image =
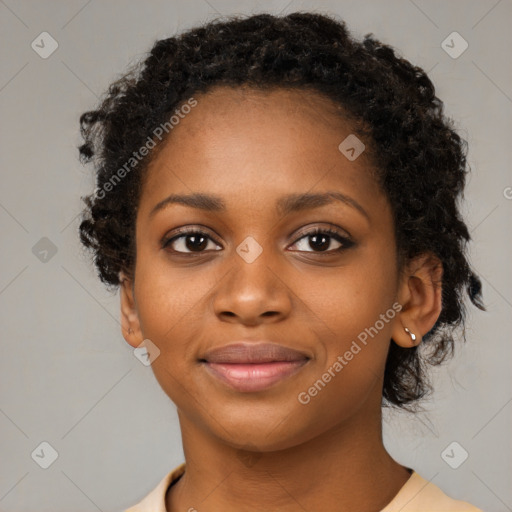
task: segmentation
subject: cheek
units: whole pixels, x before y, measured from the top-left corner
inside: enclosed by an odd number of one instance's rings
[[[313,381],[319,379],[328,380],[329,391],[319,402],[330,398],[343,401],[348,400],[347,392],[357,403],[383,373],[396,312],[392,307],[396,296],[396,272],[393,249],[389,247],[382,250],[370,249],[359,252],[351,264],[338,268],[327,279],[311,280],[304,284],[304,292],[309,308],[315,313],[312,319],[315,324],[313,328],[321,341],[317,352],[318,364]]]
[[[197,356],[193,351],[197,349],[191,340],[200,339],[201,323],[204,319],[204,312],[200,311],[204,304],[201,300],[205,292],[198,283],[178,271],[170,271],[168,266],[162,265],[155,261],[151,264],[144,266],[142,257],[136,280],[137,310],[143,337],[152,341],[160,351],[158,357],[152,362],[151,367],[155,377],[164,391],[174,403],[185,406],[190,399],[190,392],[184,384],[190,371],[190,362]],[[207,282],[203,281],[203,286],[208,286]]]
[[[152,341],[160,351],[160,355],[152,365],[155,374],[170,371],[169,378],[182,367],[182,362],[187,359],[191,344],[189,340],[194,338],[194,329],[201,320],[201,298],[204,293],[195,281],[186,278],[183,272],[171,271],[167,265],[158,258],[144,259],[142,254],[138,261],[136,270],[135,291],[138,316],[143,337]]]
[[[196,272],[193,267],[184,267],[173,266],[167,261],[165,254],[160,252],[156,254],[141,250],[137,257],[135,288],[139,316],[145,334],[162,335],[174,327],[180,327],[181,323],[192,321],[189,318],[200,314],[201,300],[210,288],[214,286],[218,278],[210,272],[202,271],[200,280],[193,277]]]
[[[319,274],[316,278],[300,280],[298,294],[313,312],[319,329],[325,334],[338,337],[346,343],[357,336],[366,329],[374,325],[377,320],[391,308],[396,295],[396,271],[392,250],[385,254],[367,250],[358,252],[347,265],[334,269],[328,274]],[[380,330],[391,332],[391,328],[389,323],[382,327],[379,322]]]
[[[318,429],[328,428],[331,423],[350,417],[371,395],[376,403],[381,399],[381,383],[390,342],[393,322],[397,312],[393,308],[393,291],[392,272],[385,273],[382,268],[354,268],[339,270],[338,277],[312,290],[312,284],[310,283],[311,308],[319,312],[314,330],[318,333],[321,342],[317,348],[317,363],[313,371],[304,382],[297,399],[306,414],[316,422]]]

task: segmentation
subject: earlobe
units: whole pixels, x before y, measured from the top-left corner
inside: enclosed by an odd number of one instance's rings
[[[442,265],[439,259],[433,254],[423,254],[413,259],[407,266],[399,287],[399,297],[402,308],[393,329],[392,338],[399,346],[406,348],[417,346],[421,343],[423,335],[431,330],[439,317],[442,307]]]
[[[120,302],[121,324],[122,334],[127,343],[134,347],[138,347],[144,338],[141,331],[133,290],[133,282],[121,271],[119,275],[120,281]]]
[[[417,328],[413,327],[410,330],[408,326],[403,326],[399,320],[393,331],[392,340],[398,345],[404,348],[410,348],[421,345],[422,340],[422,336],[420,332]],[[409,325],[412,323],[411,321]]]
[[[417,335],[412,332],[406,327],[404,327],[404,329],[410,337],[411,339],[411,346],[416,346],[420,344],[422,340],[421,336]]]

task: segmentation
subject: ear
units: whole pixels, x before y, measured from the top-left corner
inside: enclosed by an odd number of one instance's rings
[[[135,301],[133,287],[133,281],[124,274],[126,273],[120,272],[120,296],[121,318],[121,325],[123,337],[129,344],[135,348],[141,344],[144,338],[142,334]]]
[[[431,330],[439,317],[442,307],[442,281],[443,271],[442,264],[438,257],[428,252],[412,259],[406,266],[400,280],[398,295],[398,300],[402,307],[392,331],[392,338],[396,344],[405,348],[420,345],[423,336]]]

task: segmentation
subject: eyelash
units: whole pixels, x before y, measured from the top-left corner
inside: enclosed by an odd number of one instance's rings
[[[304,238],[310,237],[321,234],[326,235],[331,238],[342,244],[339,248],[326,251],[298,251],[301,252],[310,252],[317,255],[331,255],[336,253],[340,253],[356,244],[349,238],[341,234],[337,231],[331,228],[324,228],[316,227],[302,234],[293,242],[292,246]],[[162,248],[166,249],[175,241],[188,235],[198,235],[209,239],[218,245],[221,245],[206,232],[196,228],[180,228],[178,233],[169,238],[164,238],[162,241]],[[176,251],[172,250],[173,254],[184,255],[202,255],[205,251],[188,252]]]

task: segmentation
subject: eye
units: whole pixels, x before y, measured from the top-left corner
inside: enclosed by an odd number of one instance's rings
[[[352,247],[355,243],[350,239],[336,230],[331,228],[322,228],[318,227],[303,234],[292,246],[297,246],[298,252],[312,252],[318,254],[332,254]],[[206,232],[195,228],[180,228],[173,236],[167,237],[162,240],[162,248],[178,254],[200,254],[210,250],[218,251],[222,249],[218,243]],[[331,247],[334,243],[335,247]]]
[[[333,254],[332,253],[340,252],[353,246],[354,242],[339,232],[331,228],[316,228],[306,233],[293,244],[299,247],[298,251]],[[335,246],[334,248],[332,247],[333,241]],[[314,250],[307,250],[308,247]]]
[[[173,252],[185,254],[194,253],[201,253],[208,249],[212,249],[210,242],[212,243],[215,248],[216,244],[210,235],[200,230],[192,228],[181,228],[178,235],[173,236],[169,238],[165,238],[162,242],[162,248],[166,249],[169,248]]]

